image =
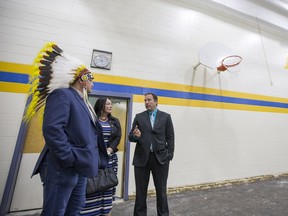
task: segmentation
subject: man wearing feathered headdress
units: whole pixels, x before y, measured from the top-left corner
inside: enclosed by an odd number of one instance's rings
[[[38,116],[43,117],[43,125],[42,130],[45,141],[45,145],[39,157],[33,172],[32,176],[39,173],[43,184],[43,208],[41,216],[62,216],[66,215],[73,216],[79,215],[82,208],[85,202],[86,178],[96,176],[99,168],[104,168],[108,162],[108,158],[103,139],[101,129],[87,95],[93,88],[93,77],[91,72],[78,60],[69,56],[54,43],[48,43],[39,53],[34,62],[34,70],[31,76],[31,88],[29,94],[31,101],[26,109],[24,120],[27,124],[33,116],[38,112]]]

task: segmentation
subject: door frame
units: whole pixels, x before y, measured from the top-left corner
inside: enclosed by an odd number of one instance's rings
[[[105,91],[98,91],[92,90],[92,92],[88,95],[99,97],[103,96],[108,97],[113,97],[124,99],[126,99],[128,103],[127,104],[127,125],[125,137],[126,137],[125,142],[124,161],[125,159],[124,166],[124,179],[125,179],[123,187],[124,187],[123,192],[123,200],[126,201],[129,199],[128,193],[129,183],[129,175],[130,155],[130,143],[128,139],[128,135],[131,129],[132,117],[133,96],[133,94],[128,93],[124,93]]]

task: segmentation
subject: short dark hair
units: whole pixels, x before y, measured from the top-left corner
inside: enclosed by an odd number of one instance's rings
[[[158,96],[156,94],[149,92],[147,93],[145,93],[144,96],[146,96],[150,94],[151,94],[154,100],[154,101],[158,102]]]
[[[105,110],[105,107],[107,99],[111,100],[109,99],[111,98],[104,97],[100,97],[102,98],[99,98],[96,102],[94,106],[94,110],[98,118],[101,116],[101,112]],[[111,114],[108,114],[108,116],[109,118]]]

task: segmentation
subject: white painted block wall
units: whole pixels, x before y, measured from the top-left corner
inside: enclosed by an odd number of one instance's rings
[[[108,71],[93,69],[93,72],[135,78],[198,86],[286,98],[288,91],[288,73],[283,67],[287,53],[288,41],[287,32],[260,23],[260,34],[257,22],[252,19],[222,14],[217,10],[205,9],[200,1],[186,2],[175,0],[168,1],[156,0],[117,0],[113,1],[101,0],[90,1],[86,0],[20,0],[6,1],[0,0],[0,61],[31,64],[36,54],[46,41],[54,41],[68,53],[82,60],[86,65],[90,65],[92,49],[106,50],[113,52],[113,61],[112,70]],[[168,184],[171,187],[261,175],[287,172],[287,145],[288,135],[286,131],[288,124],[288,116],[283,114],[172,106],[162,105],[160,100],[159,108],[171,114],[175,126],[176,140],[175,158],[172,162]],[[0,198],[2,196],[26,100],[26,95],[11,93],[0,93],[1,104],[0,109]],[[225,44],[243,58],[240,73],[232,74],[227,72],[217,75],[215,70],[205,69],[202,65],[198,68],[193,79],[193,67],[198,61],[198,49],[207,42],[217,42]],[[130,164],[129,187],[129,195],[135,192],[133,168]],[[133,117],[144,108],[143,104],[133,103]],[[132,161],[135,144],[131,144],[130,162]]]
[[[1,199],[3,194],[6,181],[15,147],[21,122],[22,117],[26,102],[26,94],[6,93],[0,92],[0,99],[1,103],[0,108],[0,195]]]

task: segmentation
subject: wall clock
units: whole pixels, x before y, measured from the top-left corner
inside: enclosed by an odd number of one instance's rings
[[[94,49],[92,53],[91,66],[91,67],[95,68],[99,68],[109,70],[111,69],[112,57],[112,52],[104,51],[100,50],[96,50]]]

